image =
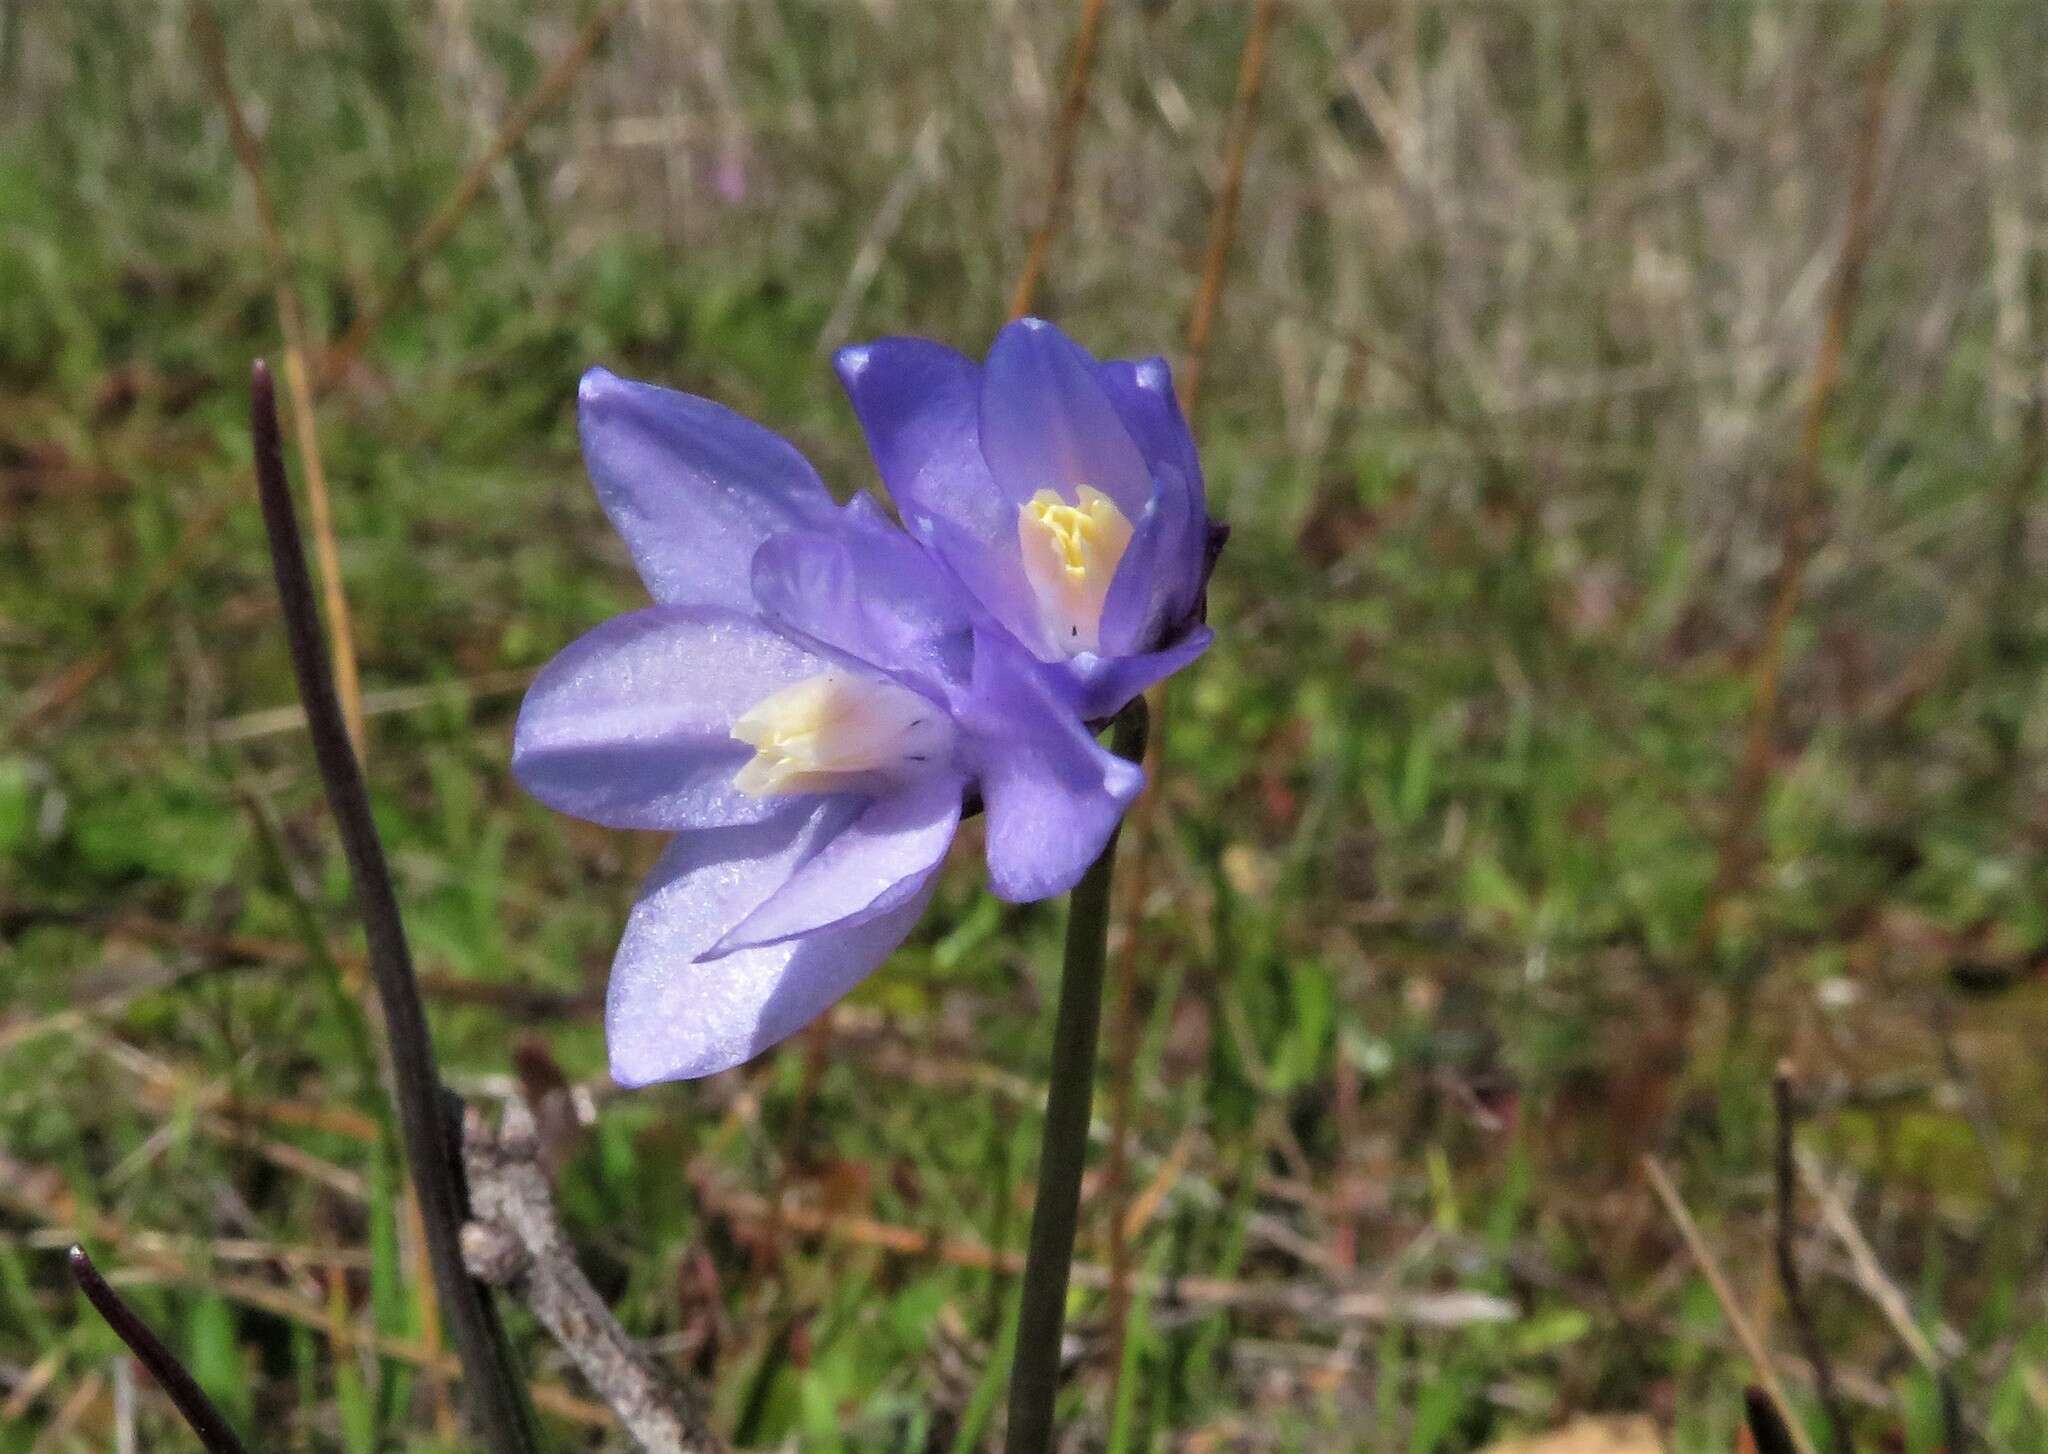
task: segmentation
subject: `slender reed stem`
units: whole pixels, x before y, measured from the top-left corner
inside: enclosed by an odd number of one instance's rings
[[[1107,1312],[1108,1340],[1104,1361],[1110,1372],[1110,1405],[1115,1406],[1124,1369],[1124,1340],[1129,1319],[1133,1256],[1128,1221],[1128,1162],[1137,1051],[1136,975],[1148,949],[1144,911],[1150,877],[1150,815],[1157,810],[1168,719],[1168,681],[1151,689],[1152,731],[1146,755],[1148,790],[1134,811],[1130,860],[1119,919],[1126,929],[1114,976],[1111,1032],[1113,1073],[1110,1148],[1104,1179],[1104,1200],[1109,1209],[1109,1260],[1111,1283]],[[1279,15],[1279,0],[1259,0],[1240,52],[1236,91],[1226,133],[1223,180],[1211,214],[1203,268],[1189,325],[1178,385],[1181,405],[1191,427],[1196,420],[1206,357],[1220,309],[1263,78],[1267,42]]]
[[[1890,81],[1903,38],[1906,10],[1902,0],[1888,0],[1884,33],[1866,81],[1864,118],[1852,164],[1849,202],[1833,287],[1811,373],[1795,458],[1783,487],[1784,515],[1781,550],[1768,614],[1754,655],[1751,708],[1728,814],[1716,848],[1716,867],[1698,929],[1698,952],[1712,954],[1731,903],[1747,886],[1756,865],[1755,829],[1771,784],[1772,754],[1789,631],[1803,596],[1805,576],[1818,543],[1825,434],[1839,390],[1849,338],[1876,229],[1879,167],[1886,124]]]
[[[1009,1396],[1006,1454],[1043,1454],[1051,1447],[1060,1353],[1093,1094],[1116,838],[1114,833],[1071,895],[1035,1205],[1023,1276]],[[1141,696],[1118,715],[1110,749],[1125,760],[1143,760],[1148,712]]]
[[[1084,0],[1062,103],[1055,126],[1052,166],[1043,216],[1030,241],[1027,257],[1010,300],[1009,316],[1014,320],[1031,312],[1050,250],[1062,223],[1072,183],[1073,166],[1106,0]]]
[[[494,1454],[534,1454],[540,1444],[534,1417],[495,1310],[464,1268],[459,1239],[466,1208],[448,1109],[397,903],[360,767],[352,747],[327,662],[320,623],[283,460],[272,377],[260,360],[251,376],[251,427],[257,482],[293,664],[323,785],[340,834],[364,928],[371,974],[383,1011],[402,1141],[419,1203],[435,1282],[464,1372],[465,1395],[475,1432]]]
[[[262,152],[231,81],[224,34],[209,0],[194,0],[190,14],[202,63],[226,121],[233,149],[250,185],[271,270],[275,304],[283,346],[284,373],[303,476],[329,632],[330,662],[351,744],[360,758],[365,743],[359,670],[348,603],[342,582],[327,476],[318,441],[313,392],[308,375],[309,332],[301,299],[291,280],[291,265],[277,211],[266,181]]]
[[[1263,83],[1266,46],[1280,11],[1279,0],[1260,0],[1251,19],[1240,57],[1236,91],[1228,128],[1223,178],[1210,220],[1201,280],[1189,325],[1187,351],[1179,382],[1184,411],[1192,419],[1201,386],[1210,338],[1219,314],[1228,261],[1234,241],[1239,202]]]
[[[170,1398],[208,1454],[248,1454],[244,1446],[218,1407],[212,1402],[184,1366],[150,1328],[109,1285],[80,1245],[71,1247],[69,1254],[70,1271],[82,1292]]]

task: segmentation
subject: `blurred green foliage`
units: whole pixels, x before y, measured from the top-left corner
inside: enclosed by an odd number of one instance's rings
[[[1508,1],[1294,8],[1280,31],[1201,428],[1213,496],[1236,530],[1211,600],[1220,643],[1173,691],[1135,1058],[1134,1186],[1157,1189],[1114,1404],[1100,1290],[1076,1293],[1072,1412],[1087,1447],[1463,1450],[1589,1410],[1650,1411],[1687,1454],[1733,1449],[1745,1370],[1711,1297],[1642,1192],[1633,1157],[1664,1155],[1749,1295],[1770,1308],[1769,1068],[1789,1053],[1818,1106],[1804,1131],[1955,1373],[1984,1448],[2048,1450],[2043,1055],[2042,383],[2048,300],[2041,17],[2015,6],[1918,6],[1895,55],[1880,236],[1823,453],[1824,536],[1792,635],[1756,861],[1709,945],[1699,935],[1748,720],[1790,459],[1880,18],[1875,5],[1590,6]],[[280,344],[256,216],[176,6],[0,4],[0,1182],[0,1400],[55,1361],[0,1450],[110,1446],[110,1398],[59,1413],[115,1351],[64,1285],[55,1234],[81,1225],[212,1392],[266,1448],[446,1448],[435,1381],[217,1285],[238,1278],[411,1347],[425,1334],[376,1078],[359,1053],[346,885],[301,737],[264,720],[291,695],[245,470],[243,371]],[[851,337],[920,330],[978,350],[995,328],[1039,203],[1069,13],[1056,5],[775,4],[633,7],[567,99],[506,162],[317,416],[366,687],[413,694],[373,716],[370,779],[452,1079],[488,1100],[532,1036],[576,1084],[604,1086],[594,999],[650,844],[557,819],[517,793],[504,768],[517,677],[639,594],[575,460],[573,381],[591,362],[712,395],[791,436],[846,490],[871,474],[823,354]],[[917,938],[857,996],[818,1060],[802,1040],[740,1074],[603,1101],[558,1179],[588,1269],[631,1329],[716,1382],[721,1422],[751,1447],[988,1448],[998,1421],[1010,1282],[977,1265],[774,1228],[731,1209],[763,1195],[981,1247],[1021,1247],[1060,912],[995,904],[964,850]],[[315,334],[339,337],[575,28],[565,7],[301,0],[226,11],[231,55]],[[1104,353],[1176,352],[1193,285],[1245,9],[1181,0],[1113,15],[1044,308]],[[1802,1244],[1864,1437],[1937,1448],[1939,1401],[1806,1209]],[[1461,1293],[1507,1299],[1509,1323],[1330,1318],[1336,1296]],[[151,595],[187,526],[226,498],[225,519]],[[519,1324],[536,1376],[567,1383],[560,1358]],[[108,664],[74,699],[50,688],[103,650]],[[919,173],[913,139],[938,126],[937,175]],[[143,1398],[143,1429],[168,1442],[169,1409]]]

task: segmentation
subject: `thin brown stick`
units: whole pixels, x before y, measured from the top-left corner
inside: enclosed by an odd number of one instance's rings
[[[1815,1320],[1797,1264],[1795,1251],[1797,1187],[1794,1164],[1794,1139],[1796,1113],[1790,1064],[1781,1063],[1773,1076],[1773,1094],[1775,1113],[1775,1252],[1779,1278],[1803,1354],[1811,1367],[1835,1454],[1853,1454],[1847,1417],[1839,1398],[1833,1366]]]
[[[389,285],[360,311],[340,340],[327,349],[319,363],[318,382],[323,391],[344,375],[380,326],[416,282],[426,264],[450,238],[487,183],[491,172],[519,145],[535,122],[560,100],[626,7],[625,0],[612,0],[593,13],[564,52],[509,117],[491,144],[472,164],[451,193],[408,246],[398,272]]]
[[[1110,1381],[1108,1404],[1114,1408],[1121,1376],[1132,1272],[1128,1166],[1138,1032],[1135,987],[1139,963],[1146,957],[1144,908],[1149,893],[1154,815],[1158,810],[1167,726],[1167,683],[1161,683],[1151,694],[1152,730],[1145,761],[1148,789],[1133,810],[1118,923],[1122,940],[1115,958],[1110,1031],[1112,1061],[1111,1132],[1101,1197],[1109,1212],[1109,1291],[1106,1314],[1108,1342],[1104,1355]],[[1262,0],[1251,19],[1240,56],[1235,95],[1225,143],[1224,177],[1211,219],[1203,269],[1188,329],[1179,382],[1180,401],[1192,429],[1199,401],[1204,361],[1220,306],[1263,76],[1266,45],[1279,11],[1279,0]]]
[[[348,605],[342,584],[329,489],[318,439],[308,367],[308,331],[298,295],[291,282],[290,262],[278,216],[266,182],[261,149],[249,125],[230,77],[224,36],[209,0],[193,0],[191,14],[202,65],[227,123],[233,148],[252,192],[271,273],[275,303],[284,349],[284,376],[291,407],[293,430],[304,479],[335,683],[352,748],[360,759],[365,745],[359,670]]]
[[[1104,0],[1084,0],[1060,110],[1055,123],[1051,171],[1043,215],[1030,241],[1025,262],[1010,299],[1009,316],[1014,320],[1031,312],[1050,250],[1063,222],[1072,181],[1072,172],[1105,5]]]
[[[1786,522],[1770,610],[1754,655],[1751,709],[1728,816],[1717,846],[1715,872],[1700,923],[1698,943],[1702,955],[1713,951],[1730,901],[1742,890],[1755,863],[1753,836],[1770,781],[1772,742],[1776,734],[1786,639],[1803,592],[1805,575],[1818,539],[1823,438],[1839,388],[1844,356],[1874,235],[1878,168],[1891,75],[1902,32],[1904,7],[1900,0],[1889,0],[1884,35],[1868,75],[1864,121],[1856,149],[1841,252],[1810,380],[1794,462],[1782,486]]]
[[[1243,180],[1263,82],[1266,46],[1279,11],[1279,0],[1261,0],[1251,20],[1239,61],[1236,93],[1227,134],[1223,181],[1212,212],[1202,275],[1188,332],[1186,354],[1179,383],[1183,409],[1191,420],[1195,416],[1209,342],[1220,309],[1229,256],[1233,244]]]
[[[1723,1313],[1753,1367],[1759,1383],[1771,1401],[1799,1454],[1817,1454],[1792,1408],[1765,1345],[1741,1307],[1728,1280],[1673,1183],[1657,1158],[1645,1156],[1641,1164],[1654,1192],[1678,1230],[1692,1258],[1707,1281]]]
[[[297,450],[302,468],[328,637],[330,667],[348,743],[358,763],[366,761],[367,739],[360,672],[349,605],[343,583],[330,491],[318,438],[314,396],[307,362],[310,336],[298,292],[292,283],[290,261],[277,211],[267,185],[261,148],[247,122],[229,71],[225,40],[210,0],[192,0],[194,28],[205,72],[228,124],[233,148],[251,189],[272,274],[275,302],[284,345],[284,374]],[[422,1332],[429,1349],[438,1352],[442,1342],[442,1322],[435,1279],[428,1261],[417,1186],[407,1183],[400,1211],[401,1238]],[[429,1378],[439,1425],[449,1423],[449,1396],[444,1380]]]

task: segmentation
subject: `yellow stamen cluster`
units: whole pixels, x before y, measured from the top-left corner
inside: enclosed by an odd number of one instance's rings
[[[796,682],[764,698],[734,723],[731,736],[756,750],[734,777],[740,791],[758,797],[847,790],[869,774],[906,775],[943,763],[950,754],[952,727],[943,709],[921,695],[887,680],[829,671]]]
[[[1099,652],[1102,610],[1115,572],[1132,538],[1133,525],[1106,494],[1086,485],[1079,487],[1074,504],[1048,488],[1039,491],[1020,509],[1018,530],[1025,575],[1035,595],[1048,640],[1067,655]]]

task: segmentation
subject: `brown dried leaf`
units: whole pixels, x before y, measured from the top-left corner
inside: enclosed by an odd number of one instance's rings
[[[1541,1435],[1514,1439],[1488,1446],[1482,1454],[1663,1454],[1665,1446],[1654,1422],[1644,1415],[1581,1417],[1556,1430]]]

